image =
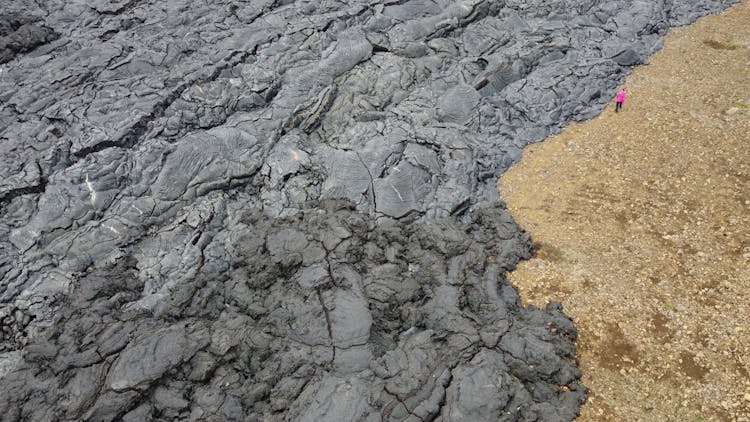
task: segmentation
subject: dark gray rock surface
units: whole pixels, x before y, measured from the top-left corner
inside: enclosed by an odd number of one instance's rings
[[[59,35],[50,28],[39,24],[42,19],[42,17],[20,13],[12,13],[6,14],[0,12],[0,64],[5,63],[13,59],[17,54],[29,52],[38,46],[45,44],[58,38]]]
[[[531,253],[530,242],[502,206],[495,185],[497,177],[519,158],[523,147],[559,130],[569,121],[589,118],[599,113],[632,65],[645,63],[667,29],[729,6],[730,0],[599,1],[537,0],[286,1],[5,0],[0,11],[0,400],[2,421],[145,420],[457,421],[574,419],[586,394],[574,359],[576,330],[557,303],[542,309],[525,308],[504,274]]]

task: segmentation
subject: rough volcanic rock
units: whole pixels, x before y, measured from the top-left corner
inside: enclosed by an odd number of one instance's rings
[[[731,0],[611,1],[270,1],[49,1],[9,0],[0,19],[0,385],[0,412],[5,420],[571,420],[585,396],[574,359],[575,328],[555,303],[546,309],[524,308],[504,274],[530,253],[529,241],[501,205],[495,186],[496,177],[518,159],[521,149],[574,120],[597,115],[632,64],[644,63],[668,27],[726,7]]]
[[[0,64],[6,63],[14,58],[17,54],[26,53],[41,45],[45,44],[58,38],[59,34],[55,33],[51,28],[37,24],[43,19],[32,15],[11,13],[7,14],[0,14]]]

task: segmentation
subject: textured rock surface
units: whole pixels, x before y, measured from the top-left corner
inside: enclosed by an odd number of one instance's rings
[[[585,119],[598,113],[631,65],[644,62],[668,27],[726,7],[731,1],[351,1],[293,2],[256,0],[243,2],[47,1],[10,0],[0,18],[0,149],[0,277],[0,412],[6,420],[517,420],[572,420],[585,394],[573,359],[575,329],[559,307],[525,308],[503,274],[530,253],[530,244],[498,200],[495,181],[529,143],[539,141],[571,119]]]

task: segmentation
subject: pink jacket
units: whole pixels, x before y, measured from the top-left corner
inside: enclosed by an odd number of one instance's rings
[[[616,102],[624,102],[627,96],[627,94],[625,90],[620,90],[616,95]]]

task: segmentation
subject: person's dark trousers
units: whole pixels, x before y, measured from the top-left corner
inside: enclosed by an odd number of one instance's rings
[[[616,110],[614,111],[618,112],[619,112],[619,111],[622,107],[622,102],[616,102]]]

